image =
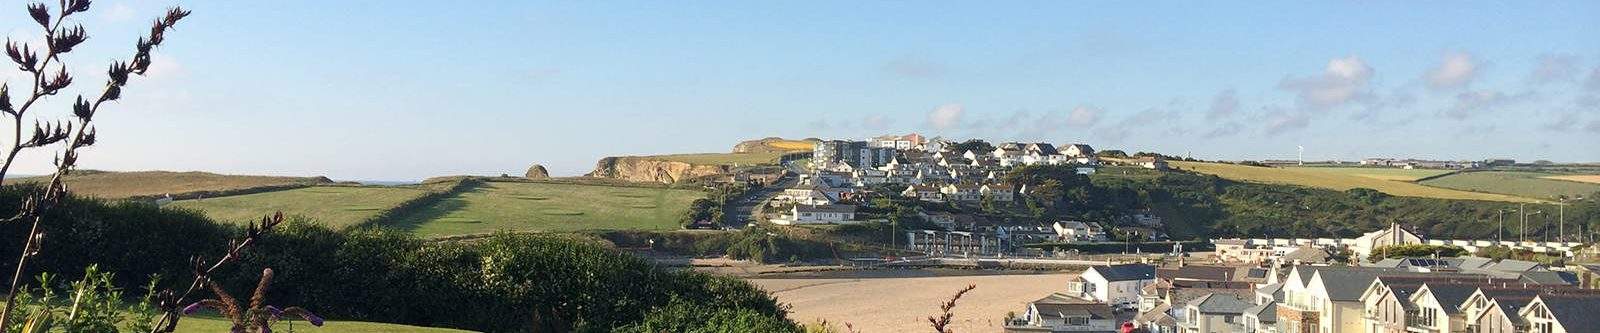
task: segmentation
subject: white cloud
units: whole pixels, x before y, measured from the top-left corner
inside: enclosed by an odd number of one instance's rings
[[[1424,78],[1430,88],[1435,89],[1449,89],[1467,86],[1475,78],[1479,65],[1470,54],[1462,52],[1452,52],[1444,55],[1440,64],[1427,72]]]
[[[1265,121],[1266,125],[1265,132],[1268,136],[1274,136],[1280,134],[1303,129],[1309,126],[1310,120],[1310,114],[1302,109],[1291,109],[1274,106],[1269,106],[1267,110]]]
[[[953,103],[939,106],[930,112],[928,116],[928,122],[934,129],[950,129],[958,126],[964,113],[964,107],[960,104]]]
[[[1455,96],[1451,105],[1441,113],[1448,118],[1460,120],[1482,113],[1505,107],[1511,104],[1532,98],[1532,93],[1509,95],[1497,91],[1487,90],[1461,92]]]
[[[1339,106],[1359,98],[1366,94],[1367,87],[1374,72],[1363,60],[1356,56],[1331,59],[1322,73],[1316,76],[1304,78],[1287,77],[1279,83],[1279,88],[1295,92],[1300,102],[1304,106],[1317,109],[1325,109]]]
[[[1069,112],[1066,120],[1066,124],[1076,127],[1087,127],[1092,126],[1098,122],[1103,110],[1097,108],[1084,106],[1079,106]]]
[[[1578,65],[1578,58],[1572,55],[1550,54],[1540,55],[1538,67],[1527,77],[1529,81],[1538,84],[1572,81],[1581,70]]]
[[[114,4],[107,10],[101,12],[100,17],[107,22],[116,23],[126,22],[134,18],[135,13],[134,10],[125,3],[119,2]]]
[[[1240,104],[1238,99],[1236,90],[1230,88],[1220,92],[1214,97],[1210,108],[1206,117],[1207,120],[1214,120],[1227,118],[1232,116],[1237,110]]]

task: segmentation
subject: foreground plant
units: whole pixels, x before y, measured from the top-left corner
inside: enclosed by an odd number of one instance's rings
[[[937,333],[952,333],[955,332],[948,327],[954,315],[953,310],[958,300],[971,290],[975,289],[975,285],[969,285],[954,294],[951,298],[941,304],[941,313],[927,318],[931,325]]]
[[[32,223],[16,265],[8,291],[5,308],[0,314],[0,330],[11,327],[11,316],[29,259],[40,252],[44,235],[40,227],[45,212],[61,203],[68,191],[62,179],[75,168],[79,149],[91,146],[96,142],[96,132],[91,122],[105,103],[118,100],[131,75],[144,75],[152,63],[151,51],[164,41],[164,33],[190,13],[180,8],[172,8],[162,17],[155,20],[148,35],[138,39],[132,59],[128,62],[113,61],[107,69],[108,81],[96,97],[88,98],[80,94],[73,103],[71,120],[42,123],[36,120],[30,137],[23,139],[24,119],[44,98],[57,95],[74,83],[62,56],[89,38],[81,24],[66,26],[69,18],[89,10],[91,0],[61,0],[53,15],[47,5],[38,2],[27,5],[29,16],[43,28],[44,45],[32,45],[7,39],[5,47],[8,58],[31,77],[31,88],[20,105],[13,105],[9,83],[0,83],[0,111],[13,120],[15,127],[10,147],[0,168],[0,178],[4,178],[18,154],[24,150],[44,147],[65,142],[65,147],[55,160],[55,171],[41,191],[28,196],[16,216],[8,218],[4,222],[28,221]]]
[[[272,269],[266,268],[251,298],[247,308],[241,306],[237,299],[233,297],[214,281],[206,280],[205,284],[218,297],[214,299],[204,299],[189,305],[182,310],[184,314],[192,314],[203,308],[210,308],[222,314],[231,320],[233,324],[231,331],[236,333],[253,332],[268,333],[272,332],[270,325],[281,320],[286,315],[298,316],[315,326],[323,326],[323,319],[302,308],[296,307],[279,308],[265,303],[265,296],[273,277]]]
[[[203,257],[195,256],[191,258],[191,267],[195,276],[188,288],[181,293],[166,289],[154,296],[163,315],[151,325],[150,333],[169,333],[175,331],[179,318],[179,305],[187,301],[194,293],[203,288],[210,288],[219,298],[232,299],[211,278],[212,273],[227,264],[239,260],[244,250],[258,241],[263,236],[285,221],[282,212],[278,212],[273,215],[262,218],[259,222],[248,225],[244,238],[231,240],[226,255],[209,264]],[[271,270],[267,269],[263,275],[262,281],[258,286],[257,295],[252,298],[254,305],[256,297],[264,298],[264,292],[271,280]],[[193,304],[183,308],[182,311],[191,313],[199,308]],[[236,332],[244,332],[237,330],[239,321],[235,319]],[[319,326],[321,321],[319,317],[314,323]],[[263,333],[271,331],[268,327]],[[252,304],[252,309],[258,308]]]
[[[14,331],[24,333],[63,332],[116,332],[120,328],[126,331],[143,331],[154,311],[147,297],[145,302],[130,305],[124,302],[123,292],[112,284],[114,276],[111,272],[102,272],[95,266],[90,266],[85,270],[83,279],[64,285],[65,294],[59,294],[52,283],[55,279],[53,275],[46,273],[38,275],[39,287],[20,294],[16,305],[26,316],[20,328]],[[153,278],[148,290],[154,290]]]

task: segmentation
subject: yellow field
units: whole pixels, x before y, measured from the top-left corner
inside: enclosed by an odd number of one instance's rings
[[[1259,167],[1229,164],[1179,161],[1169,161],[1170,165],[1179,169],[1214,175],[1232,180],[1259,183],[1282,184],[1305,186],[1343,191],[1354,188],[1367,188],[1377,190],[1391,195],[1446,199],[1521,202],[1541,202],[1535,199],[1499,194],[1482,193],[1440,188],[1399,181],[1393,181],[1338,172],[1329,172],[1306,170],[1311,168],[1291,168]]]
[[[1560,180],[1580,182],[1589,183],[1595,183],[1600,184],[1600,175],[1568,175],[1564,176],[1555,176],[1541,177],[1543,178]]]
[[[783,153],[777,152],[762,152],[760,153],[711,153],[643,156],[639,158],[654,160],[673,161],[699,165],[743,165],[776,164]]]
[[[766,146],[781,150],[802,151],[810,151],[814,149],[815,144],[809,141],[795,140],[776,140],[774,141],[767,141],[762,143]]]

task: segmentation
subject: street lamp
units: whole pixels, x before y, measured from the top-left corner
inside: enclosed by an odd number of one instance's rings
[[[1503,241],[1504,217],[1504,213],[1514,211],[1510,208],[1498,209],[1499,225],[1497,231],[1496,241],[1496,245],[1500,245],[1498,243]]]

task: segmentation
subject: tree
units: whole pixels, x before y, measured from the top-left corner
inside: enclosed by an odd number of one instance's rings
[[[972,151],[979,154],[983,154],[988,153],[994,150],[994,146],[985,141],[977,139],[971,139],[951,146],[951,151],[958,153],[963,153],[968,151]]]
[[[1396,245],[1382,246],[1375,248],[1369,256],[1368,260],[1374,262],[1388,258],[1421,257],[1457,257],[1469,254],[1466,250],[1460,247],[1448,245],[1406,244]]]
[[[1121,158],[1128,158],[1128,155],[1124,151],[1120,150],[1102,150],[1095,153],[1098,157]]]

